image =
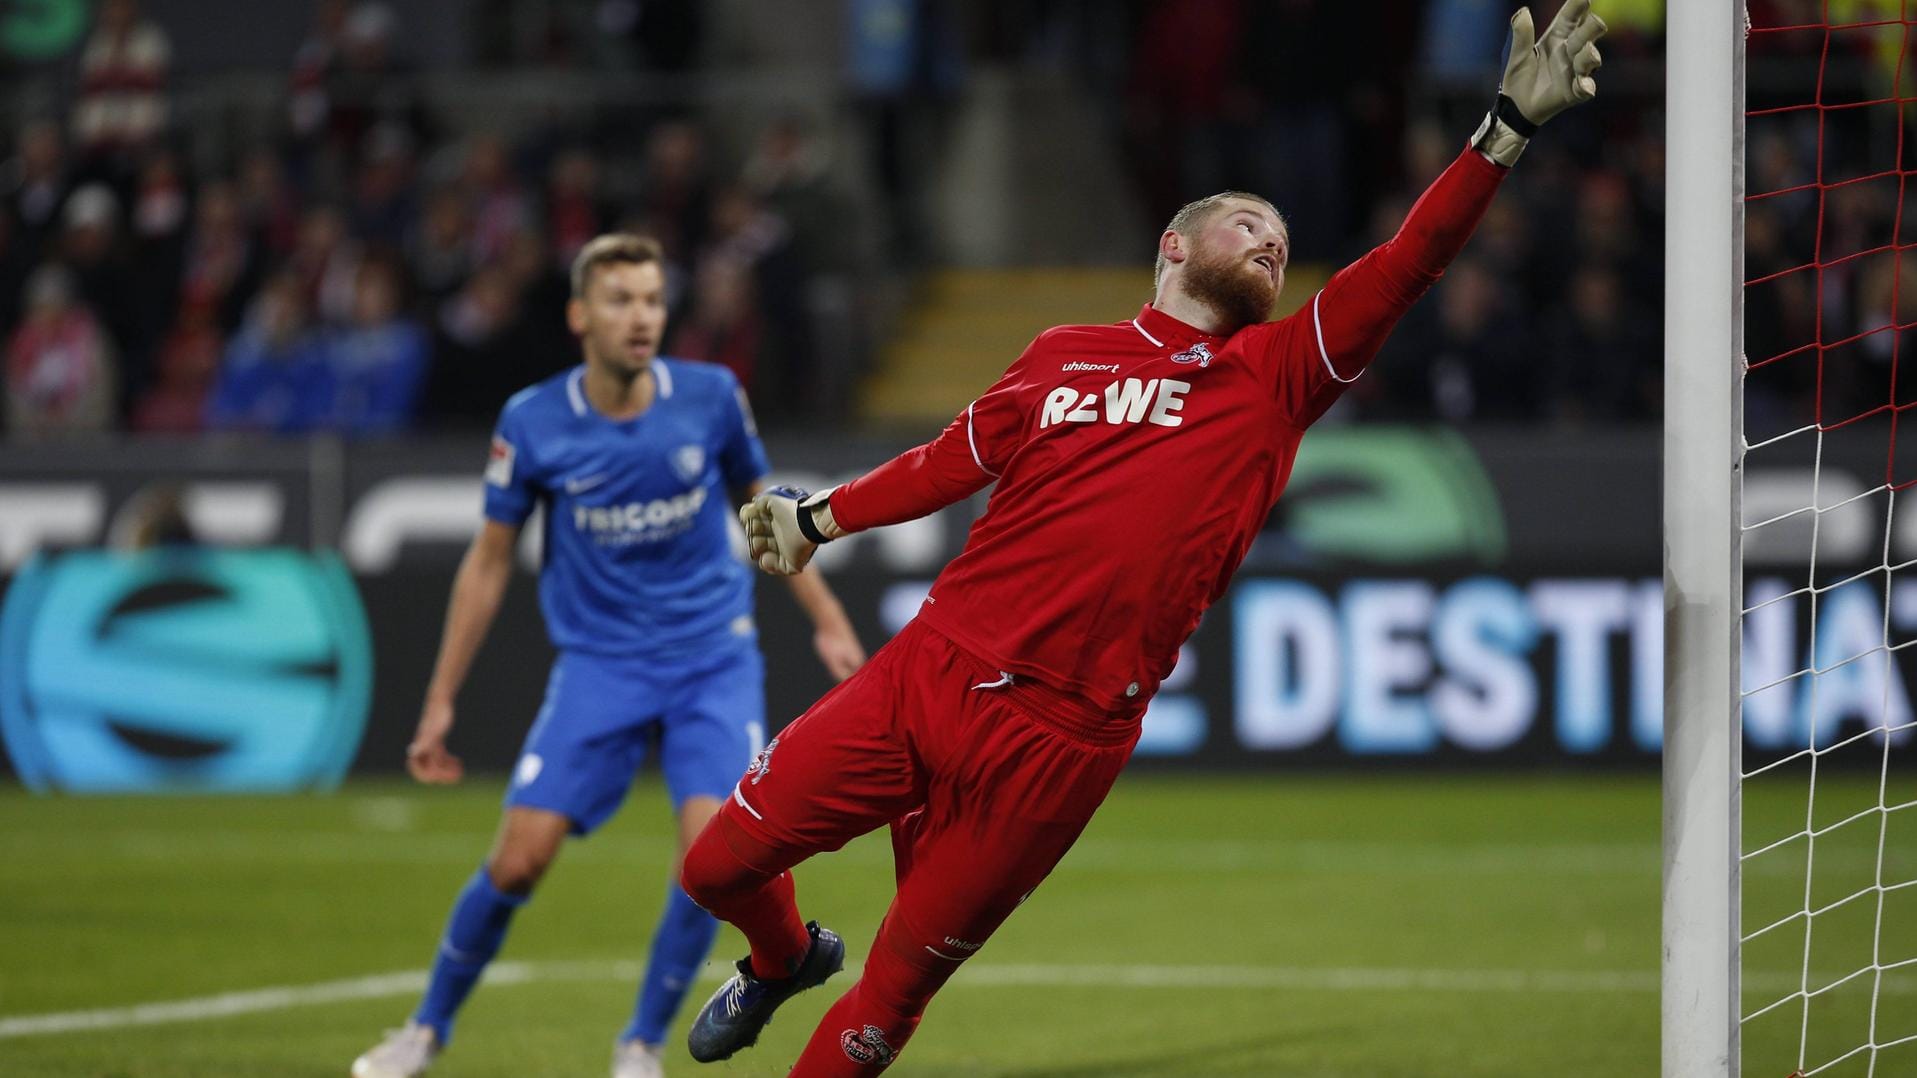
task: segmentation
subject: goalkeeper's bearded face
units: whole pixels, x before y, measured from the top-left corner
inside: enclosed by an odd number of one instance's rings
[[[1268,318],[1282,286],[1288,255],[1288,238],[1282,222],[1267,212],[1246,202],[1229,207],[1191,235],[1192,254],[1183,267],[1182,287],[1187,294],[1212,309],[1227,323],[1227,333]]]

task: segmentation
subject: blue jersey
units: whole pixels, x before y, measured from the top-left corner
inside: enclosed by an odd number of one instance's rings
[[[585,398],[581,366],[515,394],[502,410],[486,472],[485,515],[498,522],[519,527],[541,503],[545,510],[541,603],[551,640],[561,650],[674,658],[692,656],[752,634],[752,571],[730,548],[728,488],[742,488],[764,477],[768,466],[741,386],[725,367],[691,361],[655,359],[656,397],[644,414],[615,422],[593,409]]]

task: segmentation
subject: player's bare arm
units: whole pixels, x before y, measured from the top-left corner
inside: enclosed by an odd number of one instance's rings
[[[444,746],[455,719],[455,699],[496,616],[511,574],[520,529],[488,519],[469,545],[454,580],[437,657],[414,738],[407,750],[407,769],[417,781],[440,784],[457,782],[463,775],[463,763]]]
[[[795,570],[785,574],[794,598],[805,611],[814,628],[814,649],[821,661],[836,680],[845,680],[865,662],[866,653],[845,611],[819,572],[805,573]],[[745,491],[740,516],[747,529],[750,547],[755,526],[750,514],[768,488],[761,480],[750,485]],[[766,567],[756,547],[751,555],[755,562]]]

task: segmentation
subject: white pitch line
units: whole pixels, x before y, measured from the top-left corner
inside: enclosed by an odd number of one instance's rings
[[[971,967],[950,983],[955,987],[1004,987],[1008,986],[1313,991],[1420,991],[1456,993],[1649,994],[1659,990],[1659,975],[1653,971],[1569,971],[1221,966],[982,964]],[[115,1008],[0,1017],[0,1039],[192,1022],[333,1003],[417,995],[426,987],[427,971],[414,970],[294,986],[281,986]],[[565,982],[637,981],[644,967],[638,962],[505,962],[494,962],[485,975],[485,983],[495,985]],[[1917,978],[1886,978],[1882,990],[1902,994],[1917,992]],[[726,967],[709,963],[700,980],[715,982]]]

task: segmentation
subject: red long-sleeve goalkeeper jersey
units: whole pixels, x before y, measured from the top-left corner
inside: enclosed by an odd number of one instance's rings
[[[961,552],[938,577],[919,615],[928,625],[1002,670],[1081,698],[1092,709],[1126,716],[1140,710],[1175,663],[1178,648],[1225,589],[1286,482],[1304,431],[1364,369],[1399,318],[1435,281],[1471,234],[1506,170],[1467,149],[1422,196],[1395,237],[1339,272],[1297,314],[1223,337],[1202,332],[1147,305],[1134,319],[1109,325],[1063,326],[1044,331],[993,386],[935,438],[838,489],[830,498],[834,519],[849,532],[916,518],[998,483]]]

